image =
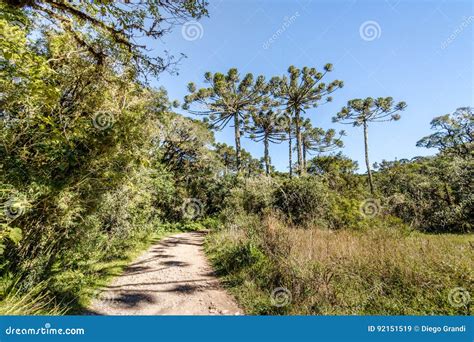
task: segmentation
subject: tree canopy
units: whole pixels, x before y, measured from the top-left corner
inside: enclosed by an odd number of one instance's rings
[[[241,165],[241,131],[249,117],[249,113],[254,111],[255,106],[267,96],[268,85],[265,81],[264,76],[259,76],[255,79],[252,73],[248,73],[242,79],[237,69],[231,68],[226,74],[206,72],[204,76],[205,83],[209,84],[209,87],[197,89],[196,85],[192,82],[188,84],[188,88],[189,94],[185,96],[183,108],[189,110],[194,114],[207,116],[212,128],[220,130],[231,122],[234,128],[234,133],[237,163],[239,169]]]
[[[434,118],[431,122],[431,128],[437,132],[423,138],[417,142],[417,146],[428,148],[436,148],[443,152],[456,154],[462,156],[466,156],[472,153],[473,149],[474,135],[474,115],[472,107],[460,107],[452,115],[448,114]]]
[[[105,58],[113,59],[124,67],[132,67],[139,74],[156,76],[160,73],[174,64],[173,57],[165,49],[153,55],[141,38],[158,39],[170,31],[174,25],[184,22],[192,18],[197,19],[207,14],[207,0],[148,1],[133,1],[119,2],[110,0],[96,1],[34,0],[6,0],[3,9],[13,14],[21,10],[27,15],[29,24],[38,23],[44,31],[59,30],[68,32],[80,48],[93,57],[98,65],[102,65]]]
[[[301,130],[302,120],[302,115],[308,109],[316,107],[322,103],[333,101],[330,95],[338,89],[343,87],[343,82],[339,80],[334,80],[327,84],[323,82],[324,77],[333,70],[333,65],[329,63],[324,66],[323,71],[319,71],[315,68],[304,67],[301,69],[291,66],[288,69],[288,75],[272,78],[271,82],[273,95],[279,99],[285,106],[288,111],[290,111],[294,118],[298,167],[298,174],[304,173],[303,160],[303,146]]]
[[[405,102],[399,102],[395,104],[392,97],[380,97],[375,99],[371,97],[363,99],[355,99],[348,101],[347,106],[343,107],[333,118],[333,122],[339,122],[345,124],[350,124],[354,126],[362,126],[364,135],[365,160],[367,169],[368,179],[369,186],[372,194],[374,193],[374,188],[372,174],[369,159],[368,132],[368,122],[377,122],[398,121],[400,117],[399,111],[404,110],[407,106]]]

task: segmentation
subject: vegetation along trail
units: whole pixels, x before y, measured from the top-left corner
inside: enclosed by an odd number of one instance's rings
[[[425,39],[417,35],[402,59],[375,71],[386,87],[366,79],[372,72],[338,55],[345,52],[332,39],[309,42],[304,27],[340,11],[315,0],[310,16],[301,16],[291,30],[299,45],[318,52],[294,59],[294,42],[281,36],[277,46],[251,61],[246,58],[249,47],[268,44],[243,34],[224,52],[220,38],[242,23],[232,2],[222,2],[218,11],[205,0],[137,1],[127,6],[121,1],[3,0],[0,9],[0,315],[70,315],[81,313],[104,315],[202,314],[291,315],[474,315],[474,201],[474,110],[471,85],[457,78],[453,70],[473,71],[464,47],[473,42],[461,33],[430,68],[422,68],[424,59],[414,60],[412,46],[420,56],[451,35],[452,25],[434,26]],[[386,45],[402,48],[393,33],[370,46],[353,24],[351,54],[371,57],[360,62],[369,66],[373,53],[387,62],[393,59]],[[249,32],[263,29],[258,15],[247,23]],[[294,5],[286,0],[284,13],[295,13]],[[471,9],[457,6],[452,19]],[[231,60],[236,66],[223,69],[222,60]],[[399,23],[400,32],[406,32],[406,18]],[[225,292],[212,270],[226,283]],[[283,65],[286,59],[298,61],[298,65]],[[151,244],[164,236],[168,237],[144,252]],[[418,80],[407,88],[407,77]],[[199,58],[205,51],[213,58]],[[434,10],[426,4],[423,13]],[[414,28],[418,18],[411,13]]]
[[[241,314],[241,311],[232,298],[221,288],[219,283],[207,261],[203,251],[204,232],[189,232],[175,235],[165,239],[154,245],[125,270],[124,274],[115,279],[93,302],[90,309],[91,313],[103,315],[229,315]]]

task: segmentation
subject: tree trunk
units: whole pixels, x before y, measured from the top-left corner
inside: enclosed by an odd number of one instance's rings
[[[268,137],[266,134],[264,137],[264,157],[266,176],[270,175],[270,169],[269,152],[269,144]]]
[[[306,164],[306,155],[307,153],[305,144],[304,141],[302,146],[303,152],[303,171],[305,174],[307,169]]]
[[[288,132],[289,140],[289,173],[291,179],[293,174],[292,169],[292,143],[291,126]]]
[[[236,113],[234,115],[234,119],[235,141],[236,155],[237,173],[240,173],[241,167],[241,155],[240,134],[240,124],[239,115],[240,114]]]
[[[226,176],[228,172],[228,162],[227,153],[224,153],[224,164],[225,168],[224,172],[224,176]]]
[[[368,128],[367,123],[365,120],[363,125],[364,131],[364,138],[365,156],[365,160],[367,169],[369,188],[370,186],[370,191],[373,196],[374,192],[374,189],[372,176],[369,159],[368,142]]]
[[[295,126],[296,130],[297,150],[297,155],[298,169],[298,173],[300,176],[303,172],[302,142],[302,137],[300,125],[300,113],[299,109],[295,109]]]

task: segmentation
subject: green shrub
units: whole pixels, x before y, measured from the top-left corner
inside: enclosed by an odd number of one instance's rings
[[[396,162],[387,162],[380,164],[380,171],[375,174],[376,185],[384,200],[386,210],[391,214],[400,218],[414,228],[424,231],[441,233],[448,232],[462,233],[471,232],[474,226],[472,219],[474,215],[474,199],[471,182],[474,171],[474,159],[470,158],[466,159],[452,156],[439,155],[434,157],[419,158],[412,161]]]

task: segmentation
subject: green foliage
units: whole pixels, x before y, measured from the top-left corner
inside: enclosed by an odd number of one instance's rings
[[[2,17],[0,21],[3,36],[1,41],[2,61],[0,88],[1,94],[0,143],[0,278],[13,273],[19,280],[4,298],[16,298],[33,293],[44,303],[43,295],[33,291],[35,284],[44,283],[47,298],[58,298],[71,305],[78,305],[82,289],[91,285],[97,276],[93,263],[110,262],[124,257],[124,252],[143,248],[144,242],[164,229],[161,222],[180,218],[184,199],[192,196],[180,178],[201,169],[200,174],[213,175],[213,169],[201,171],[203,165],[212,165],[213,153],[206,146],[214,140],[204,124],[170,114],[171,105],[163,89],[155,90],[140,85],[128,69],[117,71],[112,60],[106,60],[99,66],[88,56],[70,33],[49,33],[34,41],[28,36],[27,27],[17,26]],[[201,229],[202,225],[190,223],[184,229]],[[46,301],[44,310],[57,304]],[[201,160],[208,155],[208,161]]]
[[[306,120],[302,126],[302,138],[303,160],[303,164],[305,172],[309,172],[307,165],[307,155],[310,155],[314,153],[318,153],[319,154],[327,152],[331,152],[343,147],[344,146],[343,142],[341,138],[346,134],[343,130],[338,133],[333,129],[324,130],[323,128],[313,127],[310,121]]]
[[[31,0],[21,1],[7,0],[1,4],[3,11],[25,13],[31,21],[41,23],[43,29],[49,31],[56,30],[68,33],[79,48],[99,65],[104,64],[106,59],[113,59],[115,64],[125,68],[133,68],[134,72],[146,75],[150,73],[155,76],[171,66],[174,62],[172,56],[151,56],[146,46],[136,40],[145,35],[152,39],[159,39],[170,30],[172,26],[183,21],[207,15],[207,2],[200,0],[181,0],[171,3],[165,2],[141,1],[131,6],[124,6],[114,1],[82,1],[76,2],[45,0]]]
[[[24,291],[18,286],[18,279],[12,278],[9,276],[5,276],[0,279],[0,315],[59,315],[64,313],[64,310],[52,300],[50,295],[47,290],[47,284],[44,282],[39,283],[26,291]]]
[[[308,109],[316,107],[322,103],[331,102],[332,100],[331,94],[344,86],[343,82],[339,80],[335,80],[327,84],[323,82],[325,76],[333,70],[333,65],[329,63],[324,66],[323,71],[319,71],[314,68],[305,67],[301,69],[291,66],[288,69],[288,74],[281,77],[275,77],[270,81],[270,85],[273,95],[283,103],[294,119],[290,121],[294,126],[297,145],[298,171],[299,174],[304,173],[303,154],[303,139],[301,129],[303,122],[302,114]]]
[[[383,216],[375,218],[367,217],[362,214],[360,207],[364,197],[364,193],[361,182],[356,175],[348,175],[342,176],[335,174],[330,175],[312,176],[289,179],[264,176],[246,179],[235,185],[231,190],[224,203],[224,207],[221,215],[226,222],[238,225],[233,219],[239,221],[240,214],[261,216],[275,210],[286,220],[290,223],[306,227],[316,226],[329,229],[366,229],[376,220],[384,220]],[[341,183],[336,186],[332,183],[335,179]],[[347,177],[345,184],[342,177]]]
[[[368,122],[381,122],[393,120],[396,121],[400,119],[399,111],[404,110],[407,106],[405,102],[394,103],[393,98],[389,97],[383,98],[382,97],[375,99],[369,97],[365,99],[355,99],[348,101],[347,106],[343,107],[341,111],[332,119],[336,122],[341,122],[351,124],[355,126],[360,126]]]
[[[473,108],[467,107],[463,107],[458,109],[451,115],[447,114],[447,115],[436,117],[431,122],[431,126],[433,130],[436,130],[436,133],[425,137],[417,142],[417,146],[428,148],[437,148],[441,151],[450,154],[467,157],[472,156],[474,139],[474,117]]]
[[[225,127],[231,122],[234,128],[234,132],[237,170],[240,171],[242,165],[241,148],[241,132],[247,119],[248,114],[263,98],[267,92],[268,87],[263,76],[259,76],[254,80],[253,74],[249,73],[242,78],[239,74],[237,69],[231,68],[226,74],[206,72],[204,76],[206,82],[210,87],[197,89],[194,83],[189,83],[188,88],[189,94],[185,96],[183,108],[189,109],[193,106],[199,105],[198,109],[189,111],[194,114],[205,115],[210,122],[211,128],[220,130]]]
[[[327,187],[320,181],[314,178],[306,177],[287,180],[282,183],[275,196],[275,207],[284,212],[291,222],[299,225],[308,224],[314,224],[318,226],[325,226],[327,214],[329,210],[329,202],[326,198],[330,195]]]
[[[391,214],[400,218],[412,227],[420,230],[440,233],[451,232],[465,233],[473,231],[473,214],[472,177],[474,170],[474,161],[470,159],[440,155],[435,157],[427,158],[417,158],[409,162],[385,162],[379,165],[380,170],[375,174],[375,180],[380,192],[386,200],[386,208]]]
[[[236,151],[231,147],[224,143],[216,143],[214,146],[217,159],[216,164],[219,163],[219,175],[226,176],[230,174],[236,174],[238,170],[237,165],[237,160]],[[243,175],[250,176],[254,176],[262,174],[263,168],[259,160],[254,158],[249,152],[242,148],[241,153],[241,170]]]
[[[358,164],[342,155],[318,155],[342,147],[341,132],[312,127],[303,117],[305,111],[331,100],[330,94],[343,86],[341,80],[323,84],[323,77],[333,69],[329,63],[321,73],[312,68],[288,68],[288,75],[267,81],[250,73],[241,78],[236,69],[203,76],[209,86],[198,89],[191,83],[183,108],[208,117],[204,123],[172,112],[177,103],[169,100],[165,89],[152,89],[139,76],[144,69],[156,74],[169,66],[165,59],[148,57],[132,38],[153,23],[150,34],[154,39],[164,33],[160,17],[170,9],[180,19],[205,15],[205,1],[179,1],[175,4],[147,2],[129,8],[109,2],[69,4],[61,2],[33,1],[0,3],[0,215],[0,314],[60,313],[86,304],[91,291],[122,270],[136,252],[146,247],[154,239],[175,231],[212,230],[208,250],[219,273],[228,275],[252,313],[435,313],[439,314],[465,313],[448,308],[440,293],[465,280],[467,252],[462,237],[450,237],[448,241],[410,231],[472,233],[472,109],[460,108],[456,115],[435,118],[431,124],[438,132],[419,141],[420,146],[441,148],[437,157],[382,163],[375,174],[376,192],[368,193],[364,188],[365,175],[354,174]],[[405,108],[405,103],[394,104],[391,98],[352,100],[334,119],[366,128],[368,122],[400,119],[397,112]],[[298,168],[304,178],[271,171],[268,144],[288,140],[291,172],[292,138],[297,137]],[[294,293],[295,305],[277,309],[267,297],[273,288],[286,286]],[[264,144],[264,164],[239,146],[243,133]],[[222,128],[230,123],[235,127],[236,149],[215,141],[211,128]],[[42,13],[59,30],[41,30],[36,14]],[[434,243],[434,250],[418,252],[420,243]],[[362,208],[368,201],[377,207],[369,216]],[[446,266],[442,257],[455,250]],[[306,164],[306,156],[314,152],[319,154]],[[189,203],[195,206],[190,216],[185,207]],[[431,291],[427,284],[435,284],[441,290]],[[417,295],[427,299],[418,303],[412,301]],[[422,262],[426,256],[428,265],[425,271]],[[399,257],[406,251],[410,259]]]
[[[264,262],[265,258],[264,254],[256,247],[249,243],[242,244],[238,243],[231,243],[228,245],[222,244],[220,248],[218,246],[212,253],[212,259],[214,262],[214,266],[217,273],[222,275],[239,271],[260,262]]]

